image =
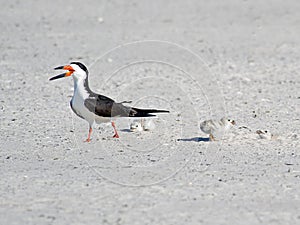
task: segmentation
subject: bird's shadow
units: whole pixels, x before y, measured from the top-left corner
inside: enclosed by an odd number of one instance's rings
[[[192,138],[187,138],[177,139],[177,141],[190,142],[209,142],[209,138],[199,137],[196,137]]]
[[[177,141],[188,142],[208,142],[210,141],[209,138],[201,137],[195,137],[193,138],[187,138],[177,139]],[[124,132],[131,133],[133,132],[129,129],[122,129],[119,131]]]
[[[119,131],[124,132],[131,133],[133,132],[129,129],[122,129]]]

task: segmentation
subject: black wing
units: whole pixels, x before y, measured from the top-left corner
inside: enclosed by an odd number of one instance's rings
[[[106,117],[127,117],[130,115],[131,109],[130,107],[125,106],[121,103],[117,103],[113,100],[105,96],[101,95],[95,95],[85,100],[84,105],[92,112],[99,116]]]
[[[147,117],[156,116],[150,113],[168,113],[170,112],[166,110],[148,109],[142,109],[124,106],[122,103],[117,103],[113,100],[105,96],[101,95],[94,95],[85,100],[84,105],[92,112],[99,116],[106,117]]]

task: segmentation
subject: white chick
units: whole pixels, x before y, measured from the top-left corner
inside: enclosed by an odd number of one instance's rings
[[[131,122],[130,127],[130,131],[133,132],[139,132],[143,131],[143,128],[141,122],[137,120],[135,120]]]
[[[230,119],[224,118],[220,119],[222,120],[208,120],[204,121],[200,124],[200,128],[204,133],[209,134],[209,137],[210,141],[214,141],[216,140],[216,136],[221,136],[228,130],[233,126],[235,125],[235,121]]]
[[[150,131],[155,129],[155,124],[152,119],[142,119],[141,122],[142,126],[144,131]]]
[[[142,119],[140,120],[135,120],[131,122],[130,127],[130,131],[134,132],[149,131],[153,130],[155,129],[155,125],[153,121],[154,120],[149,119],[145,120],[146,119]]]
[[[262,131],[263,130],[257,130],[256,132],[259,136],[260,139],[265,139],[270,140],[275,139],[275,137],[270,131],[266,130]]]

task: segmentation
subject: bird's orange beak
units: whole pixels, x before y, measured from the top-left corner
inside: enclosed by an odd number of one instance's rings
[[[67,65],[63,66],[60,66],[53,69],[57,70],[59,69],[68,70],[68,72],[55,76],[49,79],[50,81],[53,80],[65,77],[71,76],[74,71],[76,71],[71,67],[73,66]]]

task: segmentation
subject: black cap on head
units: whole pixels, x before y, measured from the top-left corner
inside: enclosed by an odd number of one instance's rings
[[[88,73],[88,71],[85,65],[80,62],[72,62],[69,64],[76,64],[77,65],[83,70],[87,73]]]

